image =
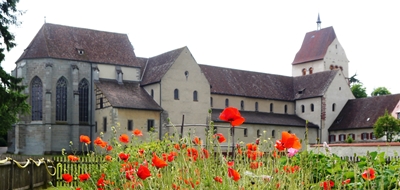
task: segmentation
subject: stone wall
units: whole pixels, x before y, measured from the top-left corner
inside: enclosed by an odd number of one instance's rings
[[[371,152],[375,151],[380,152],[385,152],[386,157],[387,156],[397,156],[400,151],[400,143],[398,142],[393,142],[389,143],[385,142],[373,142],[369,143],[355,143],[333,144],[329,144],[330,152],[337,155],[341,157],[346,156],[352,157],[356,155],[364,156],[367,155],[367,152]],[[311,150],[315,152],[326,153],[325,148],[321,145],[323,144],[320,144],[316,145],[310,145],[307,150]]]

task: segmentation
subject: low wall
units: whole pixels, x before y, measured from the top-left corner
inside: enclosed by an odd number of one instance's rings
[[[346,156],[352,156],[357,155],[364,156],[369,152],[377,151],[378,152],[385,152],[385,156],[398,156],[400,152],[400,142],[390,142],[392,143],[384,142],[372,142],[370,143],[354,143],[332,144],[327,144],[330,148],[330,152],[337,155],[341,157]],[[309,145],[307,150],[313,150],[311,151],[325,153],[325,149],[322,144],[317,144],[313,145]]]

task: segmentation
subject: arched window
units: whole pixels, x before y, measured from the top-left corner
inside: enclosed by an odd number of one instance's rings
[[[155,90],[151,89],[151,97],[154,98],[154,91]]]
[[[270,111],[272,114],[273,110],[273,103],[270,103]]]
[[[198,95],[197,91],[194,91],[193,94],[193,101],[198,101]]]
[[[334,113],[336,105],[334,102],[332,105],[332,110]]]
[[[287,109],[287,105],[285,105],[284,108],[284,112],[286,115],[288,110]]]
[[[311,104],[310,107],[311,112],[314,112],[314,104]]]
[[[43,92],[43,87],[42,82],[39,77],[36,76],[32,79],[31,84],[31,107],[32,121],[41,121],[42,119],[42,110]]]
[[[226,99],[225,102],[225,107],[229,107],[229,99]]]
[[[214,98],[210,97],[210,106],[213,107],[213,99]]]
[[[361,140],[368,140],[369,138],[369,134],[367,133],[362,133],[361,136]]]
[[[57,81],[56,86],[56,121],[67,121],[67,79],[66,81],[65,77],[62,77]]]
[[[243,132],[244,132],[244,137],[247,137],[248,135],[247,128],[245,128]]]
[[[261,132],[258,128],[257,133],[257,138],[261,137]]]
[[[349,134],[348,133],[348,137],[350,137],[354,140],[357,140],[355,138],[355,134],[351,134],[353,133]]]
[[[241,110],[244,110],[244,101],[242,99],[240,106],[241,106]]]
[[[344,134],[340,134],[339,137],[339,141],[345,141],[346,139],[346,135]]]
[[[255,102],[255,111],[258,112],[259,111],[258,108],[258,102]]]
[[[275,138],[275,130],[272,130],[272,135],[271,133],[272,138]]]
[[[174,98],[175,100],[179,100],[179,91],[180,90],[176,89],[174,91]]]
[[[309,74],[313,74],[313,68],[311,66],[309,69]]]
[[[307,70],[304,68],[302,70],[302,75],[306,75]]]
[[[373,132],[371,132],[370,135],[370,139],[371,139],[375,140],[376,138]]]
[[[78,91],[79,89],[79,121],[82,123],[88,123],[89,119],[89,84],[88,80],[84,79],[83,78],[79,84]]]
[[[305,106],[303,105],[301,105],[301,110],[303,114],[305,111]]]
[[[330,65],[330,70],[333,70],[334,68],[334,66],[332,65]]]
[[[329,142],[335,142],[336,139],[334,138],[337,136],[333,135],[329,135]]]

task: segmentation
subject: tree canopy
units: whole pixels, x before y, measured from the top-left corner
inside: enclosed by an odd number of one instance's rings
[[[354,84],[351,86],[351,90],[353,94],[355,97],[356,98],[363,98],[367,97],[366,88],[362,86],[364,85],[361,83],[356,83],[358,84]]]
[[[378,119],[374,125],[373,127],[374,129],[374,134],[376,138],[380,138],[386,135],[386,141],[388,142],[392,142],[394,135],[395,135],[399,134],[400,130],[400,120],[397,119],[388,113],[388,111],[386,110],[384,115],[378,118]]]
[[[379,87],[377,88],[376,88],[372,91],[371,96],[375,96],[388,95],[392,93],[385,87]]]
[[[23,94],[22,91],[26,88],[19,84],[22,80],[21,78],[17,78],[12,76],[4,71],[4,70],[0,65],[0,131],[0,135],[7,133],[8,129],[10,129],[12,125],[18,121],[18,114],[29,113],[29,106],[26,101],[28,96]],[[23,12],[17,10],[16,5],[20,0],[7,0],[0,3],[0,37],[3,41],[0,41],[0,62],[3,62],[5,57],[4,50],[10,51],[11,48],[15,47],[16,44],[14,42],[15,38],[13,34],[9,31],[9,26],[14,25],[19,25],[19,22],[17,20],[17,16],[22,15]]]

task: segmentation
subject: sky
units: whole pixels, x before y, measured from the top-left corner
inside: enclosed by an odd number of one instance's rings
[[[203,0],[199,1],[181,0],[115,0],[111,1],[99,0],[20,0],[16,8],[27,12],[18,18],[22,25],[9,28],[15,36],[17,47],[6,53],[5,61],[0,64],[8,73],[15,68],[15,62],[20,56],[45,22],[50,23],[97,30],[127,34],[134,48],[135,54],[139,57],[152,57],[176,49],[187,46],[198,63],[202,64],[288,76],[292,75],[291,64],[300,48],[306,33],[317,29],[317,16],[320,14],[322,28],[333,26],[337,37],[345,51],[349,61],[349,75],[357,74],[356,78],[361,81],[369,94],[377,87],[386,87],[392,94],[400,92],[400,84],[397,80],[400,76],[399,52],[400,38],[400,13],[396,0],[378,1],[346,1],[342,0],[328,1],[323,0],[307,1],[290,0],[282,1],[270,1],[252,0],[248,1],[226,0]]]

